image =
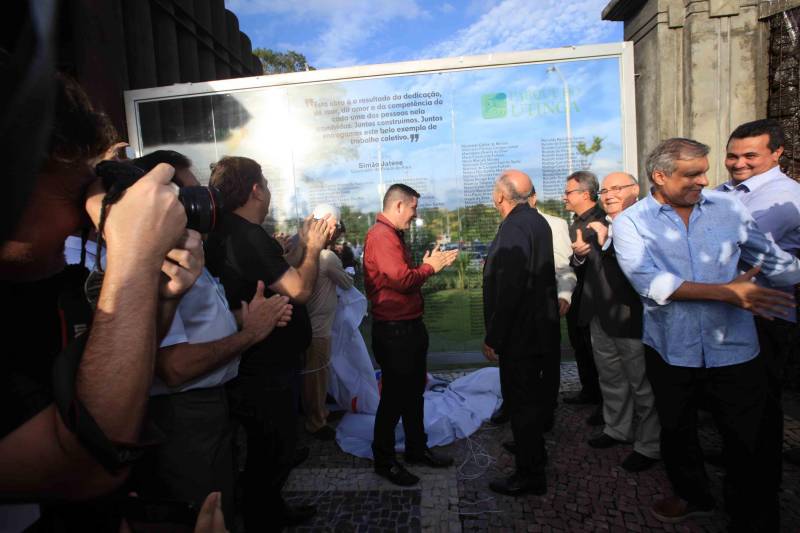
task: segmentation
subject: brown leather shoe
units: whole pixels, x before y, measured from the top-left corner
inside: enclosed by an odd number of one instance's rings
[[[651,514],[658,520],[662,522],[671,524],[678,523],[690,518],[697,517],[712,516],[714,513],[714,506],[704,507],[695,506],[678,497],[671,497],[656,502],[651,508]]]

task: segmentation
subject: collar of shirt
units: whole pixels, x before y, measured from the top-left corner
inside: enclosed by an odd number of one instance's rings
[[[583,213],[579,215],[576,214],[575,217],[576,220],[584,221],[594,215],[598,212],[603,213],[602,208],[596,203],[592,208],[588,209]]]
[[[381,213],[379,213],[376,219],[376,222],[381,223],[387,226],[393,230],[397,234],[401,241],[405,240],[404,239],[404,231],[396,228],[387,217],[386,217]]]
[[[648,211],[667,212],[675,211],[673,207],[667,204],[663,204],[654,198],[653,189],[651,189],[647,197],[645,197],[643,201]],[[693,207],[697,207],[699,212],[702,212],[704,204],[709,203],[713,203],[713,201],[701,192],[700,199]]]
[[[739,190],[745,192],[752,192],[765,185],[774,179],[783,175],[779,165],[776,166],[760,174],[753,176],[742,182],[737,184],[732,179],[726,182],[722,186],[722,190],[729,192],[735,190]]]

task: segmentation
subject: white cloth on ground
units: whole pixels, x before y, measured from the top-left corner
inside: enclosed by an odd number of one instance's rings
[[[428,446],[442,446],[467,437],[479,429],[483,422],[489,419],[498,406],[501,400],[499,372],[497,368],[491,367],[475,371],[455,380],[444,389],[437,387],[427,390],[424,395],[424,424],[428,439]],[[336,440],[342,450],[358,457],[373,458],[371,448],[375,418],[374,414],[347,413],[338,424]],[[402,452],[404,443],[402,424],[398,424],[396,431],[396,449]],[[435,382],[429,380],[429,386]]]

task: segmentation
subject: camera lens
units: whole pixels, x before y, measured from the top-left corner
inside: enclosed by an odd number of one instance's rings
[[[209,233],[214,229],[219,219],[222,209],[222,197],[218,190],[212,187],[195,186],[193,187],[181,187],[179,194],[179,199],[184,207],[187,217],[187,228],[196,230],[201,233]]]

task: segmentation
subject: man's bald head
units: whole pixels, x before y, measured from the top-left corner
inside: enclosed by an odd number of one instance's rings
[[[624,185],[629,183],[638,185],[638,180],[632,175],[628,173],[624,172],[613,172],[604,177],[602,184],[602,187],[606,188],[610,185]]]
[[[509,169],[503,172],[496,180],[493,195],[493,203],[503,219],[519,204],[527,201],[532,191],[532,183],[528,175],[518,170]]]
[[[531,193],[533,188],[531,179],[528,175],[521,171],[513,169],[507,169],[498,178],[496,182],[496,186],[508,201],[516,204],[527,200]]]

